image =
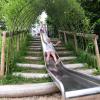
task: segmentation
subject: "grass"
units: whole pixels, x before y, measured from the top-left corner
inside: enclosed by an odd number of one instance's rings
[[[14,72],[29,72],[32,73],[30,72],[35,73],[47,73],[46,69],[39,69],[27,68],[20,67],[16,67],[16,69],[14,69]]]
[[[0,85],[13,84],[18,84],[31,83],[41,83],[48,82],[52,82],[51,78],[50,77],[48,78],[43,77],[45,78],[38,78],[34,79],[30,78],[24,78],[20,76],[15,76],[9,75],[7,76],[6,76],[2,79],[0,81]]]
[[[43,59],[39,60],[34,60],[21,58],[20,59],[19,58],[17,62],[21,63],[25,63],[34,64],[44,64],[44,63]]]
[[[94,68],[98,69],[96,60],[96,56],[94,56],[88,53],[83,51],[79,51],[78,58],[78,60],[84,63],[85,62],[89,65],[88,68]]]
[[[2,44],[2,38],[0,34],[0,49]]]
[[[75,59],[71,60],[66,60],[62,62],[65,64],[72,64],[77,63],[77,60]]]
[[[30,78],[24,78],[20,76],[13,76],[12,73],[15,72],[22,72],[37,73],[46,73],[48,72],[44,69],[40,69],[38,70],[30,68],[21,68],[20,66],[20,68],[16,66],[16,62],[32,63],[36,63],[37,62],[37,64],[44,64],[43,58],[42,55],[41,57],[42,51],[40,55],[41,59],[41,60],[38,61],[32,60],[25,60],[23,57],[27,55],[27,46],[29,45],[27,39],[26,41],[20,51],[21,52],[16,53],[14,59],[13,64],[11,64],[11,66],[9,68],[9,72],[6,76],[1,79],[0,80],[0,85],[9,84],[19,84],[32,83],[36,83],[51,82],[52,81],[50,77],[48,78],[43,77],[45,78],[38,78],[34,79]]]
[[[2,30],[0,30],[0,60],[1,58],[1,52],[2,40],[2,35],[1,37]]]
[[[100,75],[100,70],[95,70],[93,73],[93,75]]]
[[[43,53],[41,52],[38,53],[34,52],[30,53],[26,52],[26,55],[31,56],[37,56],[38,57],[43,55]]]
[[[70,50],[73,50],[74,54],[78,57],[77,58],[75,62],[87,63],[88,64],[88,68],[94,68],[98,69],[98,68],[96,60],[96,56],[89,53],[80,49],[79,48],[77,53],[74,48],[69,44],[70,45],[66,45],[64,46]]]

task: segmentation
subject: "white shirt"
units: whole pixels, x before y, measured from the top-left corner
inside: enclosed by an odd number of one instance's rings
[[[42,33],[43,39],[43,48],[44,52],[48,52],[52,51],[55,52],[55,50],[51,41],[50,43],[48,40],[48,36],[46,34]]]

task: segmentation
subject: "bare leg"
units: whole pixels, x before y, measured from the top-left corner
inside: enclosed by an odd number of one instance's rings
[[[50,58],[50,54],[52,53],[48,52],[47,53],[46,62],[49,62]]]
[[[57,58],[56,57],[55,52],[51,52],[51,56],[52,55],[55,62],[57,62]]]
[[[52,55],[55,62],[55,66],[56,65],[62,60],[58,59],[57,58],[55,52],[51,52],[51,56]]]

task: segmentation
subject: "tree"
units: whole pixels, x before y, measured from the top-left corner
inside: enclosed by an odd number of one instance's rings
[[[85,10],[86,15],[89,17],[91,23],[93,23],[100,18],[100,0],[80,0],[81,5]]]
[[[47,13],[49,17],[51,17],[53,23],[51,24],[56,25],[57,28],[60,29],[66,30],[69,31],[84,32],[88,32],[89,28],[89,21],[87,17],[85,15],[84,11],[80,5],[76,0],[49,0],[47,1],[45,0],[46,7],[45,8]]]

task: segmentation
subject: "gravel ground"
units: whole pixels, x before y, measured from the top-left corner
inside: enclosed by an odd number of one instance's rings
[[[43,96],[36,96],[30,97],[18,98],[0,98],[0,100],[61,100],[61,94],[59,93],[57,93],[55,94]]]

